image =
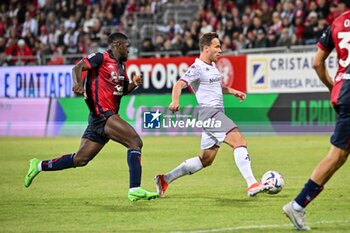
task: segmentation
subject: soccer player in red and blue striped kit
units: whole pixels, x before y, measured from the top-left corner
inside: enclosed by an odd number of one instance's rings
[[[331,92],[331,101],[334,108],[338,115],[334,132],[331,138],[331,148],[326,156],[316,167],[302,190],[295,199],[283,207],[283,211],[298,230],[311,230],[305,223],[305,212],[304,208],[322,191],[324,186],[333,175],[346,161],[350,152],[350,0],[345,0],[338,4],[346,4],[347,10],[341,15],[325,30],[318,43],[318,50],[314,59],[314,67],[319,78],[328,88]],[[335,47],[338,59],[338,69],[333,82],[326,68],[325,63],[326,58]]]
[[[141,139],[133,127],[121,118],[118,113],[122,96],[128,94],[138,86],[142,84],[142,76],[134,74],[130,83],[127,76],[124,62],[127,61],[128,55],[129,40],[126,35],[117,32],[110,35],[108,39],[109,49],[102,53],[93,53],[81,60],[73,69],[73,82],[74,80],[73,92],[78,95],[84,94],[86,102],[90,111],[88,125],[82,137],[80,147],[76,153],[67,154],[55,159],[45,160],[41,161],[37,159],[30,160],[29,170],[24,180],[25,187],[29,187],[33,179],[42,171],[54,171],[84,166],[95,157],[110,139],[123,145],[128,148],[127,155],[127,161],[129,166],[130,182],[130,188],[128,194],[128,198],[132,201],[153,199],[158,197],[157,192],[148,192],[140,187],[142,170],[141,163],[141,151],[143,144]],[[86,70],[87,74],[86,79],[82,79],[82,72]]]

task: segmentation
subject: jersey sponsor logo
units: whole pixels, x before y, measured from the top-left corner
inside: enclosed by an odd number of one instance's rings
[[[221,77],[216,77],[214,78],[210,78],[209,80],[210,84],[217,82],[221,82]]]
[[[263,59],[252,59],[251,62],[249,69],[251,80],[249,80],[251,88],[254,89],[263,89],[267,88],[268,82],[267,74],[268,70],[268,63],[267,59],[261,58]]]
[[[117,84],[113,87],[115,87],[115,92],[114,90],[113,95],[115,95],[122,96],[123,94],[124,85],[123,87],[125,77],[120,75],[118,77],[118,73],[114,71],[112,71],[111,74],[111,76],[109,80],[114,82]]]
[[[115,95],[122,96],[123,94],[123,86],[119,84],[118,84],[114,86],[115,88],[115,92],[114,90],[113,95]]]

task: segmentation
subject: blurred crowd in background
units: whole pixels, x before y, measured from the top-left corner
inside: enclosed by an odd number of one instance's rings
[[[223,51],[239,51],[244,49],[299,45],[308,45],[315,44],[322,32],[334,19],[345,11],[345,5],[334,0],[211,0],[200,1],[200,7],[193,10],[195,15],[193,20],[171,19],[164,23],[155,25],[158,34],[154,38],[141,35],[141,42],[133,50],[139,55],[144,52],[167,51],[180,51],[182,55],[188,55],[188,52],[198,50],[198,40],[201,33],[216,31],[221,38]],[[30,64],[35,62],[31,56],[40,56],[49,55],[50,59],[45,64],[63,64],[62,55],[85,54],[106,49],[108,35],[113,31],[128,32],[133,25],[135,18],[139,13],[153,15],[164,4],[185,4],[189,1],[143,0],[39,0],[27,1],[17,0],[5,0],[0,3],[0,55],[1,65]],[[16,59],[22,55],[23,59]]]

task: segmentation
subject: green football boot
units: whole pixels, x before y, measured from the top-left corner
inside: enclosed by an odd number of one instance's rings
[[[41,161],[35,158],[29,161],[29,169],[24,179],[24,186],[28,188],[31,184],[33,180],[40,172],[38,168],[38,165],[40,162]]]
[[[136,190],[131,192],[129,190],[128,195],[128,199],[131,201],[145,200],[149,200],[154,199],[159,197],[159,194],[155,192],[149,192],[140,187]]]

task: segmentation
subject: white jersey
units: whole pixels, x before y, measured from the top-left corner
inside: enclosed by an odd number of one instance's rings
[[[221,83],[222,81],[222,75],[214,62],[210,65],[197,58],[195,61],[182,76],[181,79],[191,86],[195,93],[197,101],[200,107],[205,107],[222,108],[224,107],[223,102],[223,96]]]

